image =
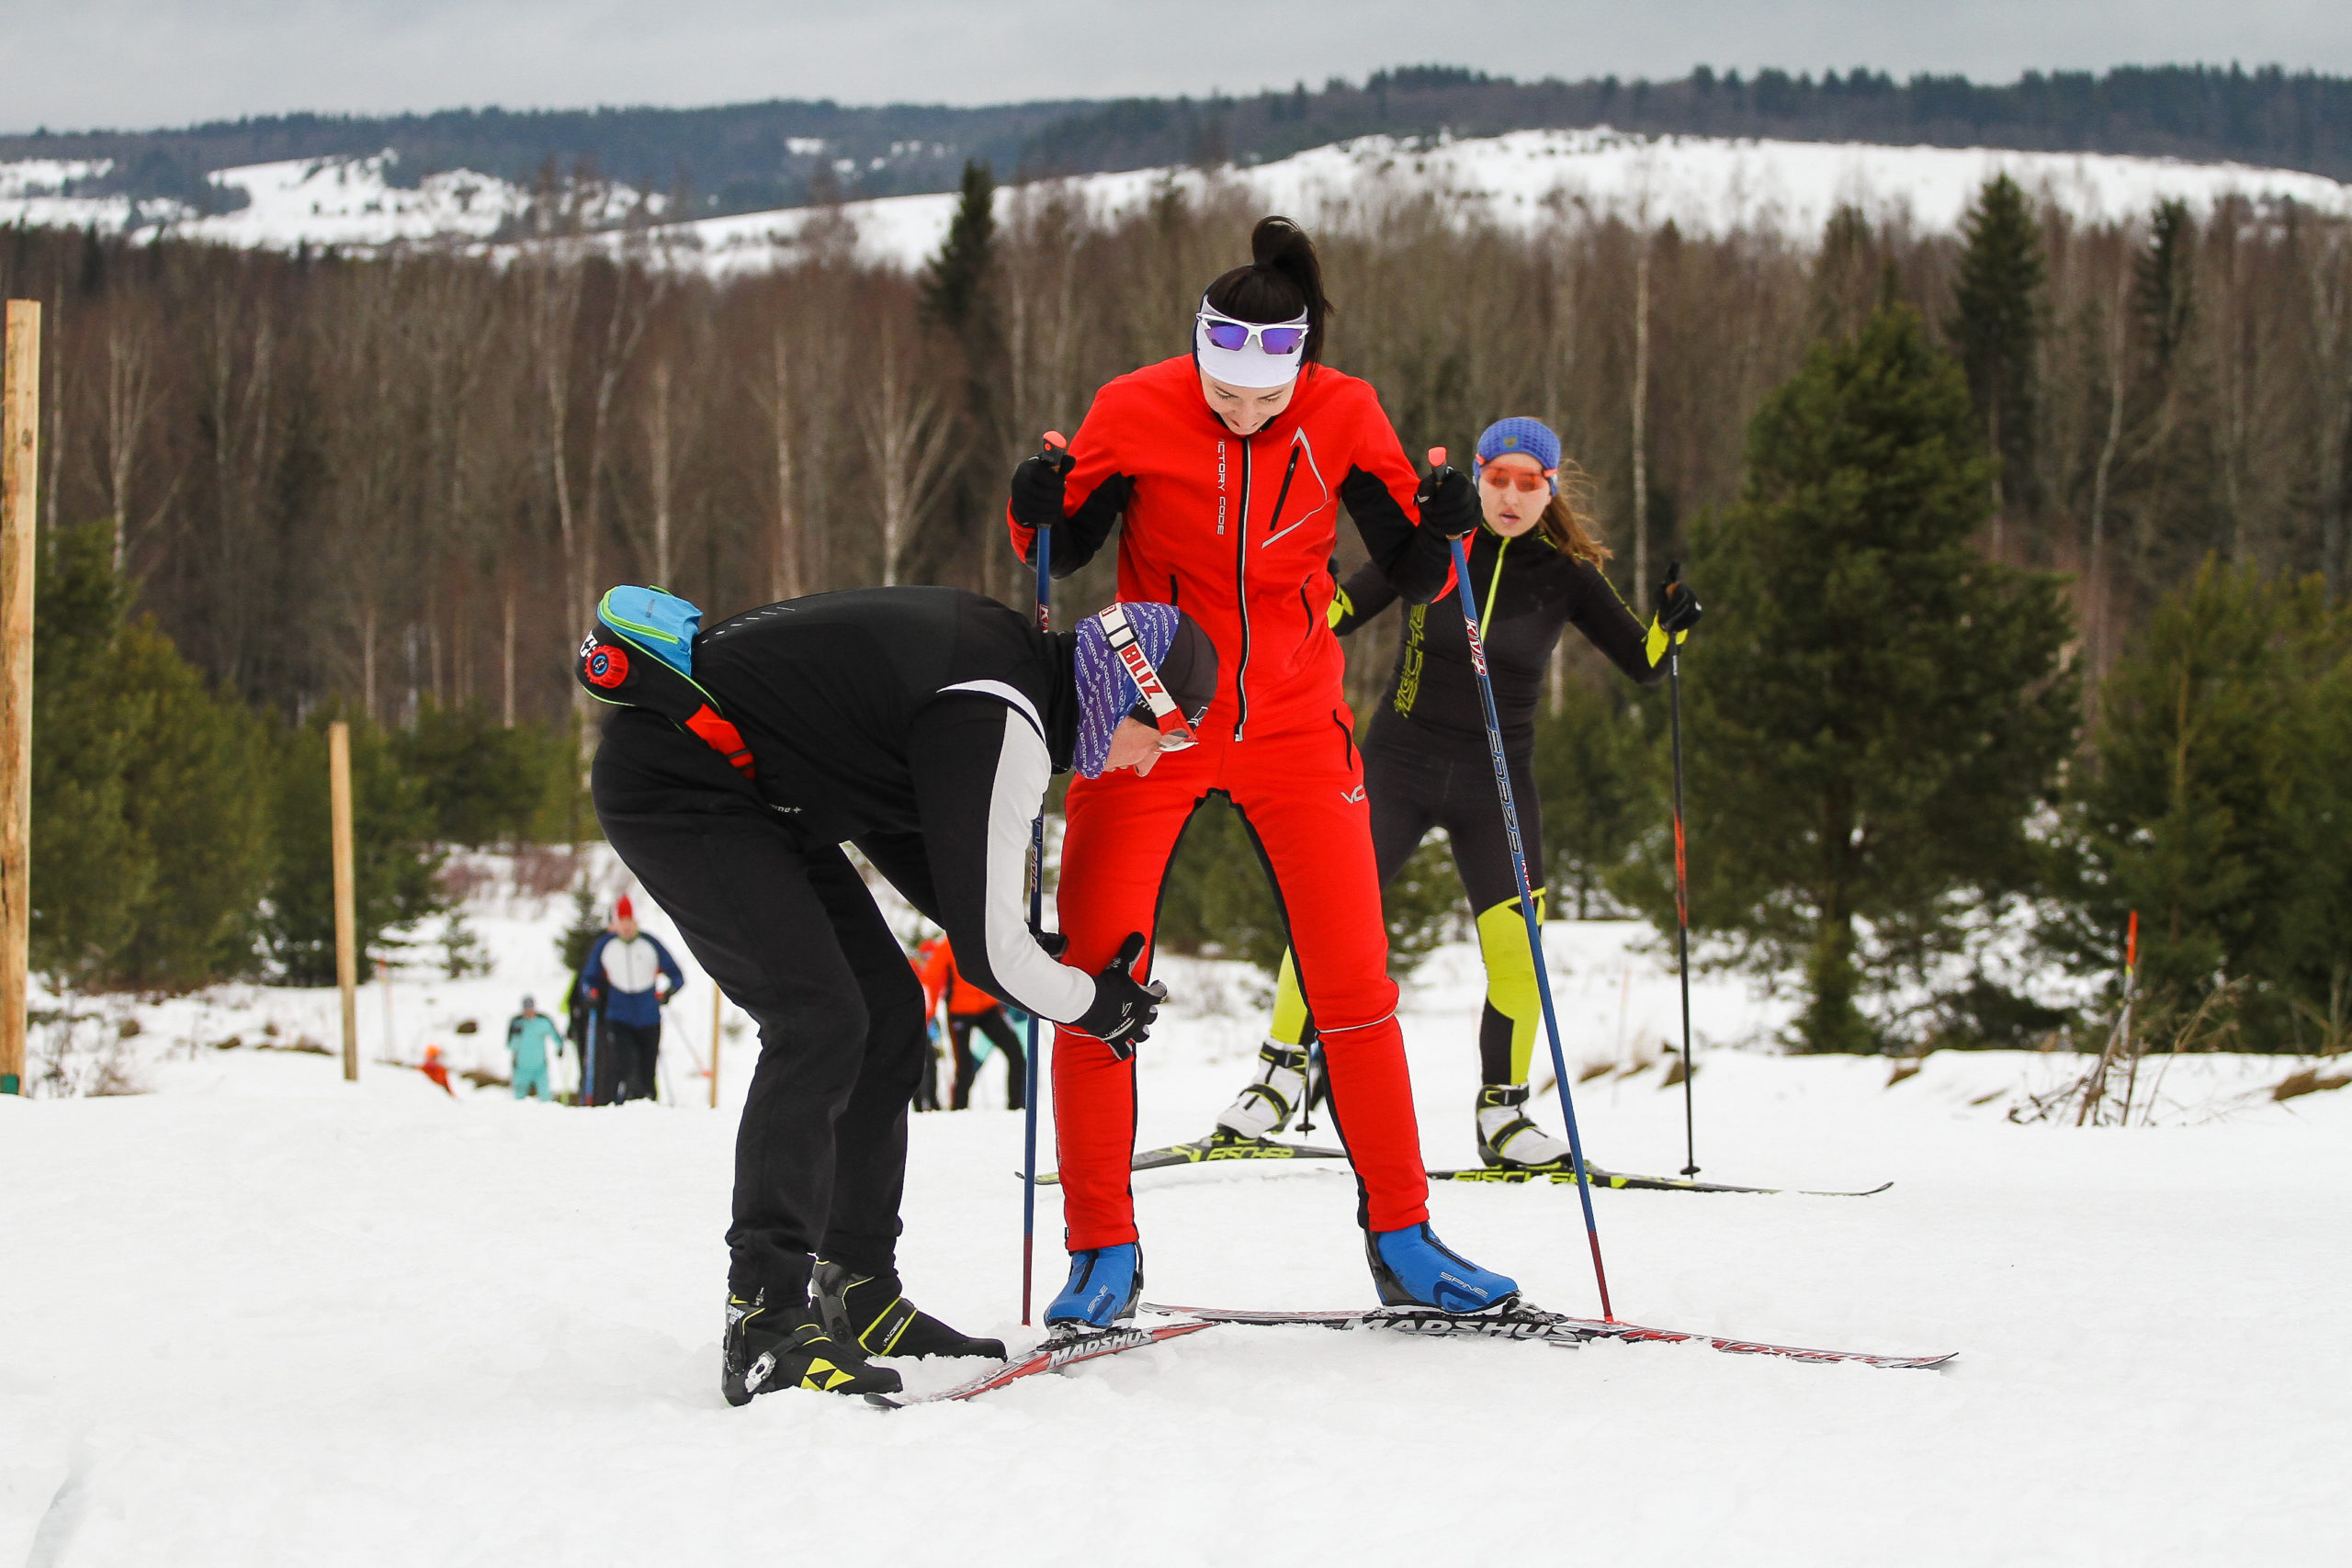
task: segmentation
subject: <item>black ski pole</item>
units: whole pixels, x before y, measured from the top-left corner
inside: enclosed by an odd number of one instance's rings
[[[1470,653],[1481,698],[1486,731],[1551,1053],[1604,1320],[1614,1321],[1591,1201],[1589,1168],[1583,1153],[1543,948],[1541,930],[1517,818],[1466,554],[1461,539],[1451,540],[1452,557]],[[1444,447],[1431,447],[1428,453],[1432,470],[1422,493],[1425,502],[1446,474]]]
[[[1681,1059],[1686,1114],[1686,1164],[1681,1172],[1684,1177],[1696,1176],[1693,1095],[1694,1062],[1692,1055],[1688,951],[1689,921],[1680,703],[1679,636],[1668,633],[1673,795],[1673,818],[1678,926],[1678,958],[1682,1028]],[[1670,564],[1665,586],[1665,595],[1670,598],[1679,586],[1679,561]]]
[[[1032,1315],[1039,1089],[1040,1026],[1036,1015],[1031,1011],[1027,1027],[1024,1110],[1024,1179],[1022,1276],[1022,1325],[1030,1325]],[[1036,530],[1035,557],[1035,615],[1039,631],[1051,632],[1050,526]],[[1042,805],[1033,822],[1030,925],[1033,931],[1042,931],[1043,882],[1046,869],[1045,820]],[[1046,432],[1043,439],[1043,456],[1065,475],[1072,463],[1066,440],[1058,432]]]

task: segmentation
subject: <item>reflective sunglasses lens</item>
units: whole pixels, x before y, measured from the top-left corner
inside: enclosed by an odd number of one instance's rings
[[[1238,351],[1246,345],[1249,335],[1249,328],[1236,323],[1212,321],[1206,325],[1206,336],[1213,346],[1225,351]]]
[[[1517,490],[1523,493],[1536,493],[1548,488],[1548,480],[1539,476],[1521,476],[1514,480]]]
[[[1285,355],[1296,351],[1306,333],[1306,329],[1295,327],[1274,327],[1262,330],[1259,336],[1263,350],[1270,355]]]
[[[1182,731],[1173,734],[1164,733],[1159,737],[1158,750],[1162,753],[1180,751],[1196,745],[1197,738],[1192,731]]]

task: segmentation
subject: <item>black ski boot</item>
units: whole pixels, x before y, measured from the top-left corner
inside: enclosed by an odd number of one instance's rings
[[[817,1309],[805,1303],[790,1314],[767,1305],[764,1288],[748,1301],[729,1292],[723,1348],[722,1393],[729,1405],[743,1406],[758,1394],[781,1389],[800,1388],[851,1395],[898,1393],[903,1384],[895,1370],[870,1367],[854,1344],[828,1336]]]
[[[862,1275],[843,1265],[820,1260],[816,1266],[813,1290],[826,1329],[838,1339],[854,1342],[865,1355],[878,1357],[967,1357],[1006,1359],[1006,1348],[1000,1339],[967,1337],[912,1305],[901,1293],[901,1284],[895,1273],[876,1276]]]

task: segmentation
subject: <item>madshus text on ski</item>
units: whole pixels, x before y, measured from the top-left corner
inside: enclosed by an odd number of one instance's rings
[[[1237,810],[1273,879],[1291,943],[1260,1070],[1218,1121],[1214,1141],[1261,1144],[1323,1100],[1352,1167],[1376,1323],[1534,1325],[1513,1279],[1453,1252],[1434,1233],[1379,890],[1432,826],[1450,829],[1488,974],[1476,1114],[1481,1158],[1497,1172],[1583,1172],[1571,1109],[1565,1146],[1524,1114],[1535,1018],[1549,1014],[1528,864],[1541,839],[1528,769],[1535,686],[1562,629],[1572,623],[1634,680],[1654,682],[1701,615],[1687,586],[1664,584],[1646,627],[1607,585],[1577,468],[1539,422],[1505,417],[1486,431],[1470,473],[1409,461],[1369,384],[1322,363],[1329,304],[1309,236],[1283,218],[1253,231],[1250,260],[1208,282],[1186,351],[1102,387],[1075,435],[1019,464],[1009,486],[1008,535],[1041,588],[1034,618],[961,590],[908,586],[827,593],[760,607],[705,628],[697,608],[656,588],[613,589],[579,649],[576,676],[609,710],[590,775],[607,840],[762,1040],[737,1144],[720,1386],[729,1404],[795,1387],[899,1403],[895,1357],[970,1357],[1002,1362],[946,1398],[1243,1317],[1195,1312],[1138,1328],[1145,1269],[1134,1207],[1135,1063],[1167,991],[1149,973],[1160,888],[1188,819],[1214,794]],[[929,1072],[925,991],[842,847],[849,844],[945,936],[969,985],[1052,1027],[1051,1077],[1070,1270],[1044,1313],[1046,1342],[1016,1360],[910,1302],[896,1258],[910,1102]],[[1399,602],[1408,633],[1380,714],[1362,741],[1343,694],[1340,637]],[[1117,534],[1117,599],[1063,631],[1049,627],[1045,586],[1091,561]],[[1046,790],[1069,771],[1054,931],[1032,897]],[[1343,587],[1330,571],[1343,504],[1370,559]],[[1032,1176],[1039,1097],[1025,1096]]]

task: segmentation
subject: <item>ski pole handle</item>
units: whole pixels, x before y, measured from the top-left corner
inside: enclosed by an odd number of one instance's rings
[[[1416,492],[1416,508],[1426,505],[1435,495],[1453,471],[1447,464],[1448,449],[1441,445],[1427,448],[1426,456],[1429,470]]]
[[[1069,449],[1068,440],[1060,432],[1049,430],[1043,434],[1040,455],[1057,474],[1066,476],[1074,466],[1075,458]]]

